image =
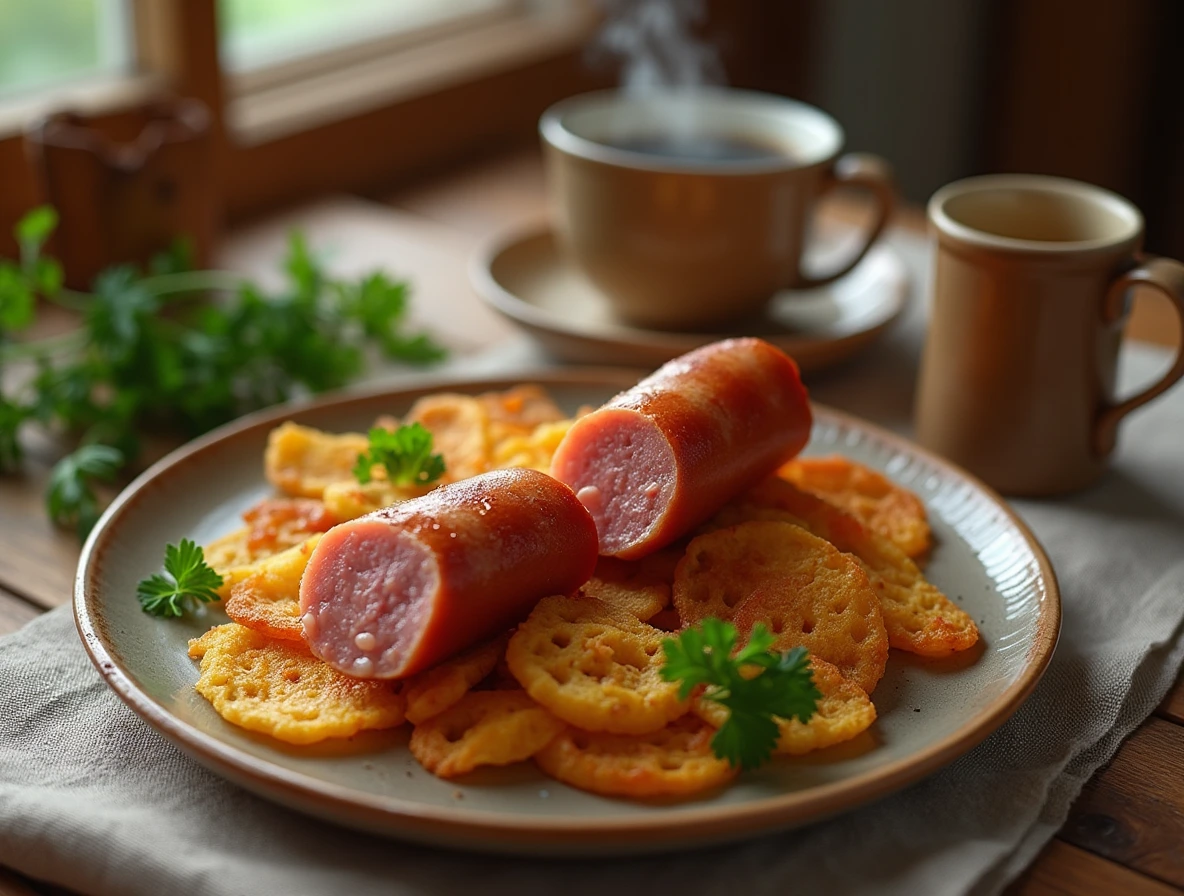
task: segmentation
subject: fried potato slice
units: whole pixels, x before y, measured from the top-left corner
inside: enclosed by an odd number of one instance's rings
[[[658,730],[687,711],[688,703],[678,698],[678,685],[661,680],[661,642],[667,635],[627,613],[594,599],[556,596],[542,599],[511,639],[505,656],[511,672],[533,698],[559,718],[587,730],[631,734],[642,734]]]
[[[299,544],[312,534],[326,532],[340,521],[320,500],[308,498],[272,498],[263,500],[243,513],[242,517],[248,526],[248,548],[255,557],[266,556]]]
[[[441,481],[450,482],[471,477],[488,470],[490,458],[488,432],[489,417],[482,402],[473,396],[451,393],[440,393],[423,397],[416,401],[404,419],[405,424],[418,422],[433,435],[433,450],[442,455],[446,467]]]
[[[303,562],[307,564],[307,555],[317,543],[323,533],[315,533],[294,546],[272,554],[267,554],[244,564],[226,567],[209,558],[210,548],[207,548],[207,561],[222,577],[223,583],[217,590],[218,595],[224,600],[228,598],[236,585],[257,574],[264,572],[273,564],[278,568],[283,568],[297,556],[303,554]]]
[[[876,710],[867,694],[857,685],[845,679],[836,667],[812,655],[810,659],[814,683],[822,695],[815,712],[807,724],[796,720],[777,719],[779,738],[774,753],[785,755],[800,755],[850,740],[869,728],[876,718]],[[692,704],[692,711],[710,725],[721,728],[729,716],[729,709],[716,701],[697,697]]]
[[[643,735],[620,735],[589,732],[570,727],[535,754],[535,762],[547,774],[565,783],[597,794],[636,797],[683,796],[719,786],[734,778],[738,770],[712,752],[710,744],[715,729],[698,717],[687,715],[655,732]]]
[[[266,499],[244,512],[243,519],[248,525],[219,538],[204,547],[205,561],[225,579],[228,575],[236,581],[248,573],[244,569],[280,552],[302,543],[312,535],[325,532],[339,521],[319,501],[303,498]],[[223,598],[229,594],[230,584],[225,583],[219,593]]]
[[[469,692],[453,706],[417,725],[412,732],[409,746],[413,755],[426,769],[443,778],[457,777],[485,765],[501,766],[528,759],[560,733],[566,726],[532,700],[522,690]]]
[[[363,484],[351,479],[332,483],[325,487],[322,499],[326,510],[339,521],[351,520],[377,510],[428,493],[435,485],[413,486],[397,486],[382,478],[375,478]]]
[[[546,473],[550,472],[553,454],[575,420],[564,419],[559,421],[544,423],[525,433],[512,430],[491,439],[491,465],[496,468],[517,467],[535,469]]]
[[[794,521],[835,545],[839,550],[853,555],[865,569],[880,599],[890,646],[924,656],[941,657],[970,648],[978,641],[978,630],[971,618],[925,578],[914,562],[893,543],[834,506],[780,478],[772,477],[723,510],[712,523],[716,525],[726,525],[742,519],[786,519]]]
[[[355,679],[341,674],[315,657],[299,642],[276,640],[235,623],[215,626],[199,638],[190,641],[189,656],[200,661],[200,673],[196,689],[227,722],[294,744],[310,744],[329,738],[349,737],[364,729],[380,729],[398,726],[404,720],[404,699],[390,682]]]
[[[487,414],[493,436],[497,438],[515,431],[519,433],[529,432],[544,424],[560,421],[566,416],[542,387],[536,384],[523,384],[501,392],[491,392],[480,395],[478,399]]]
[[[243,527],[218,538],[203,547],[203,551],[206,563],[223,577],[224,581],[233,570],[244,568],[264,558],[250,549],[250,528]],[[219,592],[223,598],[229,593],[229,585],[225,585]]]
[[[287,421],[270,432],[264,458],[265,475],[268,480],[287,495],[320,498],[328,484],[352,478],[352,471],[359,455],[367,451],[369,446],[368,436],[360,433],[329,433]]]
[[[224,608],[227,615],[235,622],[274,638],[303,641],[303,629],[300,617],[299,598],[300,582],[310,555],[321,536],[317,534],[301,544],[261,561],[253,572],[238,580],[231,586]]]
[[[890,540],[908,556],[916,558],[926,553],[931,545],[931,533],[924,504],[914,493],[896,484],[876,471],[838,455],[822,457],[795,458],[781,467],[776,475],[793,483],[801,489],[824,499],[855,517],[867,526]]]
[[[507,634],[477,646],[453,658],[415,675],[404,681],[403,693],[407,701],[406,718],[414,724],[418,724],[446,710],[461,700],[470,689],[490,675],[504,655],[509,638]]]
[[[812,653],[836,665],[843,674],[870,693],[884,673],[888,655],[888,641],[879,600],[865,573],[853,559],[799,526],[783,521],[751,521],[700,536],[692,541],[675,574],[674,601],[684,624],[693,624],[709,616],[734,620],[740,633],[747,634],[756,622],[765,622],[779,651],[802,645]]]
[[[584,596],[599,600],[612,607],[623,610],[645,623],[670,604],[671,588],[669,583],[651,574],[648,568],[640,564],[601,556],[591,579],[580,589]]]

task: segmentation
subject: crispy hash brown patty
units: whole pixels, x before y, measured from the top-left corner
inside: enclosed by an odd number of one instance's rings
[[[507,634],[481,644],[457,656],[413,676],[404,682],[403,691],[407,701],[406,718],[415,725],[441,713],[461,700],[467,692],[489,675],[503,657],[508,639]]]
[[[349,737],[364,730],[396,727],[404,721],[404,699],[392,683],[360,680],[343,675],[311,655],[303,645],[292,641],[278,641],[234,623],[217,626],[190,642],[189,656],[200,661],[200,673],[196,689],[227,722],[294,744],[310,744],[329,738]]]
[[[924,505],[914,493],[896,484],[876,471],[838,455],[823,457],[795,458],[779,469],[778,475],[799,487],[836,505],[891,541],[910,557],[917,558],[927,553],[931,545],[931,533]]]
[[[927,580],[913,561],[891,541],[866,527],[851,515],[782,479],[772,477],[725,508],[713,521],[713,525],[730,525],[744,520],[777,519],[794,522],[856,558],[867,573],[880,599],[890,646],[924,656],[941,657],[972,647],[978,641],[978,630],[970,616]]]
[[[671,584],[647,574],[641,563],[633,563],[609,557],[601,557],[593,575],[580,589],[583,596],[599,600],[608,605],[627,612],[645,623],[669,605],[671,598]]]
[[[235,622],[274,638],[302,641],[302,626],[299,609],[299,584],[310,554],[321,536],[316,534],[302,544],[260,561],[250,574],[233,584],[224,607],[226,614]]]
[[[559,718],[590,731],[639,734],[655,731],[687,712],[688,704],[678,698],[678,684],[661,680],[661,643],[667,634],[644,623],[627,612],[609,606],[593,598],[545,597],[512,637],[505,657],[510,671],[532,697]]]
[[[774,752],[783,755],[800,755],[850,740],[869,728],[876,718],[876,710],[867,694],[857,685],[844,678],[836,667],[812,655],[810,659],[814,684],[822,695],[815,712],[807,724],[797,720],[776,719],[779,730],[779,739]],[[729,710],[719,702],[697,696],[692,705],[692,711],[710,725],[720,727],[728,720]]]
[[[424,768],[443,778],[457,777],[483,765],[505,765],[528,759],[545,746],[564,729],[565,725],[519,690],[470,692],[447,710],[417,725],[412,732],[409,746],[412,753]]]
[[[888,658],[888,643],[879,600],[860,565],[830,544],[789,522],[755,520],[695,537],[676,571],[673,598],[684,624],[694,624],[709,616],[734,620],[739,631],[746,635],[758,621],[764,623],[774,636],[774,648],[784,651],[800,645],[839,668],[842,674],[870,693],[883,675]]]
[[[588,732],[571,726],[535,754],[535,762],[547,774],[569,785],[599,794],[638,797],[682,796],[719,786],[734,778],[739,770],[714,754],[709,743],[716,730],[697,717],[689,714],[654,732],[634,736]]]

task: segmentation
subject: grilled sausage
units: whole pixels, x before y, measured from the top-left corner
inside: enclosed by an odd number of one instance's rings
[[[574,424],[560,444],[552,461],[552,475],[571,486],[596,521],[601,554],[630,559],[642,557],[677,539],[708,518],[737,493],[756,484],[805,447],[813,418],[795,361],[759,338],[742,338],[713,343],[672,360],[649,377]]]
[[[504,630],[527,615],[541,597],[574,591],[590,577],[597,559],[597,536],[593,519],[568,487],[535,470],[514,469],[491,472],[438,488],[428,494],[336,526],[324,535],[312,554],[300,585],[300,598],[304,636],[314,654],[346,674],[364,678],[403,678]]]

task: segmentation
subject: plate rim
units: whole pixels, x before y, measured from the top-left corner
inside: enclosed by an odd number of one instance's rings
[[[144,721],[199,762],[235,783],[301,811],[368,831],[435,844],[498,852],[564,855],[629,854],[736,840],[753,834],[818,821],[895,791],[930,774],[974,747],[1006,721],[1030,695],[1049,665],[1059,637],[1062,614],[1059,586],[1050,559],[1028,526],[998,493],[969,473],[899,435],[847,413],[814,402],[815,417],[863,430],[904,454],[918,456],[983,494],[1015,527],[1036,560],[1044,587],[1026,663],[1016,680],[976,718],[923,749],[876,769],[820,786],[733,805],[690,807],[673,816],[596,819],[558,816],[517,817],[459,806],[430,806],[396,797],[374,797],[285,768],[243,751],[181,720],[137,685],[131,672],[121,663],[90,584],[99,576],[103,552],[124,515],[132,512],[157,481],[217,444],[303,413],[372,402],[382,396],[407,400],[442,389],[495,389],[530,381],[541,385],[626,388],[637,380],[637,371],[610,367],[586,367],[473,377],[442,375],[328,394],[311,401],[291,402],[248,414],[175,449],[139,475],[108,507],[85,542],[75,577],[73,616],[87,655],[107,685]]]
[[[657,330],[623,324],[608,324],[603,330],[593,331],[540,310],[538,306],[521,298],[503,285],[493,273],[493,266],[499,257],[516,246],[544,238],[556,239],[558,232],[550,220],[535,220],[499,231],[482,240],[469,262],[469,278],[477,294],[485,303],[512,321],[549,334],[590,344],[601,345],[614,342],[638,351],[683,353],[703,344],[728,338],[728,334]],[[789,353],[827,349],[834,351],[875,338],[900,319],[915,298],[913,278],[899,252],[881,240],[872,246],[868,253],[883,251],[900,264],[904,280],[902,288],[889,313],[873,325],[835,337],[824,338],[787,334],[783,336],[763,335],[768,341]]]

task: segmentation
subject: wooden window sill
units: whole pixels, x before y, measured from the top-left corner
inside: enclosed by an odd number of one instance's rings
[[[576,3],[562,9],[491,14],[485,22],[456,31],[445,30],[431,39],[408,45],[395,34],[390,39],[391,53],[368,52],[356,61],[301,74],[299,62],[290,63],[288,77],[271,83],[251,74],[227,78],[226,130],[238,145],[252,146],[479,79],[576,49],[592,34],[598,17],[589,4]],[[322,60],[307,60],[309,68],[323,68]]]
[[[29,125],[48,114],[65,110],[91,115],[124,110],[161,94],[166,87],[166,78],[155,74],[136,74],[132,75],[105,75],[34,92],[24,96],[16,96],[0,101],[0,140],[19,137]]]

